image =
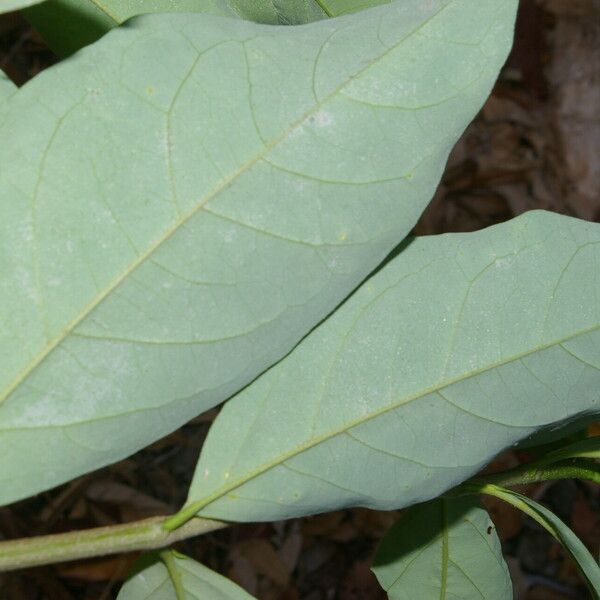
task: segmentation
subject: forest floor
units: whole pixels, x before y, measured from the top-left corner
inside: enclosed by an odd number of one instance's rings
[[[455,148],[436,196],[414,230],[419,235],[475,230],[503,221],[530,209],[541,208],[600,222],[600,0],[521,0],[515,48],[490,99]],[[246,524],[180,543],[180,550],[236,581],[261,600],[377,600],[386,598],[370,571],[371,558],[383,533],[400,514],[357,509],[272,524]],[[217,410],[213,410],[134,456],[33,498],[0,510],[0,538],[14,538],[114,524],[175,511],[182,503],[203,441]],[[559,545],[535,524],[500,502],[488,502],[515,582],[517,600],[560,600],[589,598],[576,569]],[[136,555],[126,555],[59,565],[0,576],[1,600],[113,600]],[[529,486],[525,492],[553,509],[581,538],[596,557],[600,549],[600,489],[575,480]],[[0,17],[0,66],[19,86],[56,60],[39,37],[16,12]],[[515,466],[527,456],[512,450],[495,460],[494,469]],[[591,427],[589,433],[600,435],[600,427]]]

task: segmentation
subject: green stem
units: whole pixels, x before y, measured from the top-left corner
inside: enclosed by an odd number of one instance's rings
[[[167,531],[164,527],[165,517],[156,517],[122,525],[118,525],[73,532],[0,542],[0,572],[36,566],[133,551],[163,548],[183,539],[204,534],[227,526],[226,523],[198,518],[194,518],[175,531]]]
[[[197,502],[183,508],[178,512],[166,519],[163,524],[164,530],[170,532],[175,531],[186,524],[191,519],[195,516],[200,509],[204,507],[204,503]]]
[[[538,466],[534,463],[491,475],[472,479],[471,483],[482,484],[491,484],[505,487],[552,480],[571,479],[579,479],[588,480],[600,484],[600,465],[588,460],[574,460],[567,463],[559,463],[547,466]]]

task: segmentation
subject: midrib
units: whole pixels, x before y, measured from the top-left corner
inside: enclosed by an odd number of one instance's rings
[[[324,1],[325,0],[314,0],[316,1],[316,3],[326,16],[330,17],[334,16],[333,12],[327,7]]]
[[[464,381],[481,374],[498,368],[531,355],[565,343],[583,335],[589,334],[600,329],[600,323],[593,326],[564,337],[511,356],[480,368],[443,381],[389,404],[374,412],[354,420],[347,422],[338,428],[311,439],[271,461],[262,465],[248,474],[233,481],[212,494],[185,507],[180,511],[181,515],[192,513],[191,516],[229,493],[270,470],[295,457],[360,425],[382,416],[404,405],[440,391],[454,384]]]
[[[449,533],[448,514],[447,501],[443,498],[441,502],[442,522],[442,532],[441,565],[440,599],[441,600],[446,600],[449,557]]]
[[[98,0],[89,0],[93,5],[97,7],[100,11],[112,20],[117,26],[123,22],[110,12],[111,11]]]
[[[156,251],[209,202],[266,156],[271,150],[284,141],[299,127],[303,125],[308,119],[339,94],[344,88],[402,45],[406,41],[416,34],[448,7],[454,4],[454,0],[439,9],[408,34],[342,83],[320,102],[315,102],[314,106],[306,112],[280,135],[264,146],[261,152],[241,166],[206,195],[198,204],[179,219],[141,255],[100,294],[90,302],[76,318],[72,320],[60,334],[38,354],[35,358],[0,395],[0,404],[10,396],[29,376],[69,335],[88,315]]]

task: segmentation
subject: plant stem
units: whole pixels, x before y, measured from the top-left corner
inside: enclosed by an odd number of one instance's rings
[[[567,463],[560,463],[539,467],[535,464],[523,465],[517,468],[487,476],[474,478],[470,482],[477,484],[491,484],[504,487],[531,483],[543,481],[567,479],[584,479],[600,484],[600,464],[587,460],[574,460]]]
[[[168,531],[163,527],[166,517],[156,517],[132,523],[30,538],[0,542],[0,572],[30,567],[139,550],[146,550],[162,548],[180,540],[207,533],[227,526],[227,523],[197,518],[192,519],[176,531]]]

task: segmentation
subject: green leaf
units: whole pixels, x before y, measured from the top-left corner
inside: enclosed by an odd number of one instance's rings
[[[136,572],[124,585],[118,595],[117,600],[252,600],[252,596],[229,580],[186,556],[173,552],[162,552],[161,556],[163,560],[158,559],[155,554],[143,557],[135,568]]]
[[[141,17],[30,81],[5,103],[0,130],[0,503],[14,501],[126,456],[232,395],[280,358],[355,287],[409,231],[435,190],[450,148],[484,101],[510,46],[516,1],[476,0],[409,0],[349,16],[295,28],[261,26],[245,21],[198,15],[158,15]]]
[[[376,6],[389,3],[394,0],[320,0],[319,3],[329,16],[341,16]]]
[[[4,72],[0,70],[0,108],[4,102],[11,96],[16,92],[17,88]]]
[[[409,509],[387,533],[378,549],[373,568],[374,573],[391,600],[438,600],[442,598],[454,598],[462,600],[513,600],[512,584],[507,566],[503,559],[501,545],[490,517],[473,496],[467,496],[455,499],[438,499]]]
[[[501,499],[522,511],[535,520],[560,542],[571,555],[587,581],[590,588],[594,594],[594,598],[600,598],[600,567],[580,539],[551,511],[527,497],[511,490],[492,485],[487,485],[480,489],[481,493],[489,494]]]
[[[553,451],[535,461],[536,466],[549,465],[561,461],[578,458],[600,459],[600,437],[596,436],[575,442]]]
[[[40,3],[43,0],[0,0],[0,14],[18,10]]]
[[[473,475],[497,453],[535,431],[598,412],[600,401],[600,225],[539,211],[480,232],[415,239],[391,263],[365,283],[340,309],[306,338],[290,355],[228,403],[217,418],[204,445],[185,510],[172,523],[196,513],[226,520],[273,520],[358,505],[387,510],[429,500]]]
[[[321,6],[322,2],[318,0],[270,0],[277,16],[277,24],[286,25],[298,25],[312,22],[326,18],[329,16],[336,16],[335,13],[328,15]],[[242,9],[241,13],[243,17],[250,20],[259,21],[252,13],[249,13],[247,8],[243,4],[248,0],[238,0],[238,3]],[[268,22],[263,19],[262,22]],[[377,4],[370,4],[372,6]]]
[[[43,4],[33,7],[24,12],[26,17],[38,31],[52,50],[60,56],[68,56],[83,47],[95,42],[110,30],[120,25],[130,18],[144,13],[177,12],[197,12],[215,15],[234,17],[238,16],[229,0],[153,0],[100,0],[46,0]]]
[[[52,49],[61,56],[68,56],[80,48],[90,44],[112,29],[120,25],[132,17],[142,14],[172,12],[195,12],[221,16],[236,17],[267,24],[291,24],[306,23],[327,17],[315,0],[174,0],[132,0],[48,0],[42,4],[26,11],[26,16],[41,34]]]

